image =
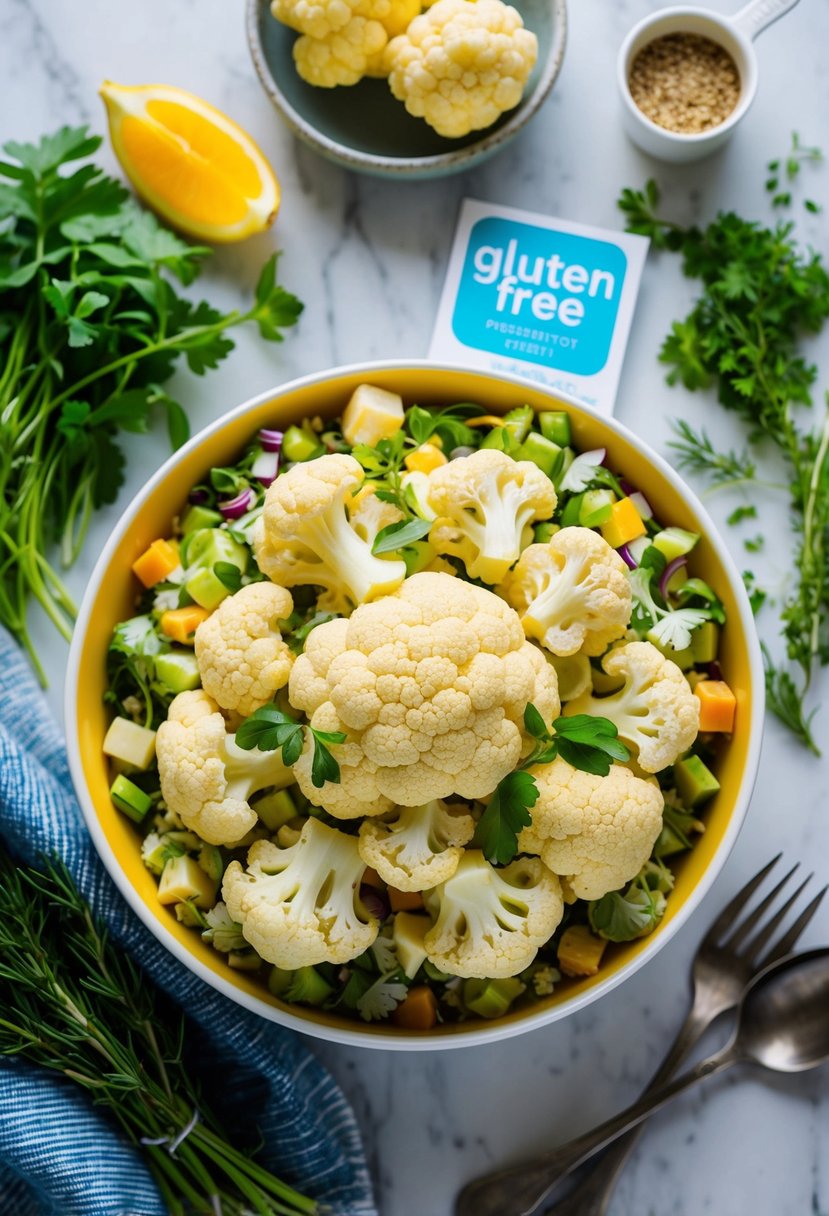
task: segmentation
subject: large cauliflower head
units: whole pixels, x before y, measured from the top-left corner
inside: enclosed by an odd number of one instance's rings
[[[421,117],[441,135],[453,139],[492,125],[502,114],[518,105],[537,57],[538,47],[536,36],[525,28],[517,9],[498,0],[440,0],[412,21],[405,32],[390,42],[386,54],[391,91],[413,116]]]
[[[428,505],[437,515],[428,536],[437,553],[447,553],[462,559],[469,576],[491,584],[499,583],[519,556],[531,533],[530,525],[535,521],[549,519],[556,505],[556,494],[550,479],[531,461],[517,461],[497,450],[482,449],[441,466],[429,474]]]
[[[568,715],[585,713],[606,717],[616,725],[620,738],[637,750],[637,762],[644,772],[655,773],[672,764],[695,741],[699,728],[699,704],[680,668],[649,642],[633,642],[614,647],[601,662],[606,674],[624,679],[623,687],[611,695],[598,698],[586,693],[568,702],[564,712]]]
[[[524,852],[537,854],[552,871],[566,880],[574,895],[581,899],[594,900],[625,885],[638,873],[649,857],[662,826],[663,797],[656,781],[639,778],[623,766],[613,765],[605,777],[575,769],[560,757],[550,763],[530,769],[540,796],[531,811],[532,823],[519,834],[519,848]]]
[[[463,977],[502,978],[518,974],[531,963],[539,947],[547,941],[563,917],[563,899],[559,880],[538,858],[520,858],[496,870],[477,849],[464,852],[455,874],[435,890],[435,900],[439,907],[435,924],[425,935],[424,943],[429,961],[445,972]]]
[[[304,654],[295,661],[288,688],[291,704],[309,714],[313,727],[346,731],[349,741],[336,751],[338,760],[345,755],[377,794],[402,806],[415,806],[454,794],[471,799],[486,798],[517,763],[527,743],[522,729],[524,708],[533,701],[546,721],[554,720],[560,709],[555,672],[535,646],[525,640],[518,615],[494,593],[440,573],[421,573],[408,578],[398,592],[375,603],[360,606],[347,621],[334,621],[318,626],[309,637]],[[308,765],[307,748],[295,770],[304,792],[335,815],[336,785],[308,793],[301,763]]]
[[[568,656],[580,651],[589,656],[602,654],[610,643],[623,635],[631,617],[632,597],[625,563],[600,535],[588,528],[568,527],[558,532],[548,543],[531,545],[524,551],[500,588],[505,597],[519,613],[527,636],[536,638],[556,656]]]
[[[271,583],[257,582],[246,586],[225,600],[196,630],[195,651],[204,690],[224,709],[246,717],[272,700],[276,691],[287,684],[294,656],[280,634],[278,622],[290,616],[293,606],[292,596],[286,589]]]

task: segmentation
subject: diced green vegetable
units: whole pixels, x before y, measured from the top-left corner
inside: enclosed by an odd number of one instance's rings
[[[720,785],[715,776],[698,756],[691,755],[676,762],[674,766],[674,776],[677,792],[685,806],[690,809],[695,809],[703,804],[719,791]]]
[[[103,744],[103,752],[114,760],[129,769],[145,770],[149,768],[155,756],[156,732],[140,725],[129,719],[120,716],[113,719],[107,731]]]
[[[600,488],[586,491],[583,495],[579,511],[579,524],[584,527],[596,527],[610,519],[613,503],[617,501],[615,493],[611,489]]]
[[[663,655],[674,663],[683,671],[689,671],[695,664],[696,660],[691,645],[680,650],[675,649],[663,643],[651,629],[646,635],[647,640],[659,650]]]
[[[199,908],[190,900],[177,903],[174,906],[174,910],[177,920],[188,927],[202,930],[207,927],[207,922],[204,912]]]
[[[691,648],[696,664],[705,664],[713,662],[717,657],[719,645],[719,625],[713,621],[706,621],[692,633]]]
[[[517,444],[521,444],[528,435],[535,416],[534,410],[528,404],[511,410],[504,416],[503,426],[510,434]]]
[[[661,859],[689,849],[692,843],[691,836],[705,832],[705,824],[689,812],[680,809],[666,802],[663,811],[663,825],[653,850],[654,857]]]
[[[253,808],[266,828],[274,834],[280,827],[294,819],[300,812],[293,797],[286,788],[268,794],[253,803]]]
[[[136,823],[140,823],[144,819],[152,804],[152,800],[149,795],[120,773],[114,780],[110,789],[110,794],[114,805]]]
[[[207,843],[203,843],[198,854],[198,863],[212,881],[219,885],[224,873],[224,862],[219,848]]]
[[[551,477],[562,451],[561,447],[537,432],[531,431],[528,435],[518,451],[514,453],[516,458],[532,461],[549,477]]]
[[[177,694],[184,691],[193,690],[200,685],[200,675],[197,662],[192,651],[170,651],[169,653],[158,655],[154,660],[154,669],[156,678],[172,692]]]
[[[250,949],[239,952],[233,951],[228,954],[227,959],[228,965],[235,970],[252,972],[257,971],[262,967],[263,960],[254,950]]]
[[[282,454],[286,460],[293,462],[304,462],[314,457],[320,446],[319,437],[312,431],[292,424],[284,433],[282,444]]]
[[[535,525],[533,530],[534,540],[537,543],[544,543],[549,542],[556,533],[561,530],[560,525],[553,523],[549,520]]]
[[[189,569],[213,568],[218,562],[225,562],[235,565],[243,574],[248,567],[250,555],[248,548],[233,538],[227,530],[219,528],[205,528],[188,534],[181,540],[180,553],[182,564]]]
[[[668,562],[678,557],[687,555],[695,546],[699,540],[699,533],[693,532],[677,527],[669,527],[656,534],[652,540],[652,544],[664,555]]]
[[[313,966],[304,966],[292,972],[274,966],[269,976],[268,987],[272,994],[292,1003],[301,1003],[316,1006],[322,1005],[333,993],[333,988]]]
[[[182,535],[186,535],[198,530],[218,527],[224,520],[220,512],[201,505],[191,504],[181,518],[180,527]]]
[[[466,1008],[481,1017],[488,1018],[496,1018],[504,1015],[509,1009],[514,1000],[525,990],[525,985],[516,977],[498,979],[467,979],[463,986],[463,1001]]]
[[[562,510],[560,518],[560,523],[562,527],[578,526],[581,507],[584,494],[576,494],[567,500]]]
[[[554,468],[551,475],[551,479],[558,489],[558,487],[565,474],[572,464],[575,458],[575,451],[570,447],[564,447],[559,454]]]
[[[569,446],[572,441],[571,427],[569,415],[562,411],[544,411],[539,413],[538,420],[542,435],[561,447]]]
[[[516,445],[511,432],[507,430],[505,426],[494,426],[485,435],[480,444],[480,448],[486,450],[492,449],[507,452],[510,454],[514,453]]]
[[[198,570],[185,584],[185,590],[192,600],[206,610],[213,611],[230,593],[229,588],[222,582],[212,569],[204,568]]]

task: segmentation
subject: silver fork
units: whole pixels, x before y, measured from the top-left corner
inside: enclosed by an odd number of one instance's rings
[[[713,923],[697,949],[692,970],[693,997],[690,1011],[667,1054],[644,1093],[665,1085],[710,1025],[724,1013],[736,1007],[747,983],[761,968],[791,952],[818,909],[828,887],[824,886],[780,937],[775,936],[788,912],[792,909],[813,876],[809,874],[777,910],[763,919],[800,866],[796,863],[754,909],[749,911],[753,896],[783,855],[779,853],[742,888]],[[455,1210],[457,1216],[530,1216],[562,1176],[544,1168],[543,1160],[529,1166],[520,1179],[517,1170],[508,1169],[498,1175],[469,1184],[460,1195]],[[545,1216],[605,1216],[616,1181],[642,1130],[639,1126],[610,1147],[561,1201],[543,1209]]]

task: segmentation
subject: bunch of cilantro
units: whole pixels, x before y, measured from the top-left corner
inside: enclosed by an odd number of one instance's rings
[[[819,332],[829,318],[829,271],[818,253],[800,247],[791,220],[769,226],[722,212],[704,227],[684,227],[658,216],[659,190],[651,180],[642,191],[624,189],[617,205],[626,214],[628,230],[648,236],[656,249],[680,252],[685,274],[700,284],[700,295],[687,317],[674,322],[659,355],[669,368],[668,383],[680,383],[690,390],[714,389],[719,403],[745,421],[751,452],[719,452],[704,431],[698,433],[686,422],[677,423],[678,440],[673,444],[680,466],[707,476],[715,485],[763,485],[753,456],[773,445],[788,466],[794,575],[780,615],[789,663],[775,664],[766,651],[767,707],[808,747],[818,754],[808,702],[815,670],[829,662],[829,408],[816,426],[809,425],[807,413],[819,369],[806,356],[803,337]],[[789,157],[770,163],[766,187],[776,208],[792,203],[791,184],[805,161],[819,160],[818,150],[802,147],[795,136]],[[753,586],[753,575],[746,573],[753,606],[766,597]],[[754,515],[753,507],[732,513],[733,522]],[[806,199],[806,209],[814,213],[818,205]],[[746,546],[760,548],[762,536]]]
[[[280,328],[295,324],[303,305],[276,282],[276,254],[263,267],[251,309],[222,314],[205,302],[193,302],[177,290],[194,282],[208,249],[183,242],[130,200],[123,186],[88,160],[102,143],[85,128],[64,128],[34,144],[8,142],[0,165],[0,419],[0,620],[27,650],[43,684],[46,678],[27,629],[29,598],[34,596],[65,638],[70,636],[76,608],[49,554],[57,545],[60,565],[67,568],[79,554],[94,508],[113,502],[123,478],[124,454],[117,440],[119,431],[146,432],[156,417],[165,416],[173,448],[187,439],[189,428],[185,410],[163,389],[181,356],[198,376],[213,368],[234,348],[228,330],[252,321],[266,340],[281,341]]]

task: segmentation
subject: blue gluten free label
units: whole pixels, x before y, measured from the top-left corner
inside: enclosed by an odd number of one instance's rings
[[[471,229],[452,321],[455,338],[469,347],[586,376],[600,372],[608,361],[627,267],[627,257],[620,247],[608,242],[492,216],[478,221]]]

